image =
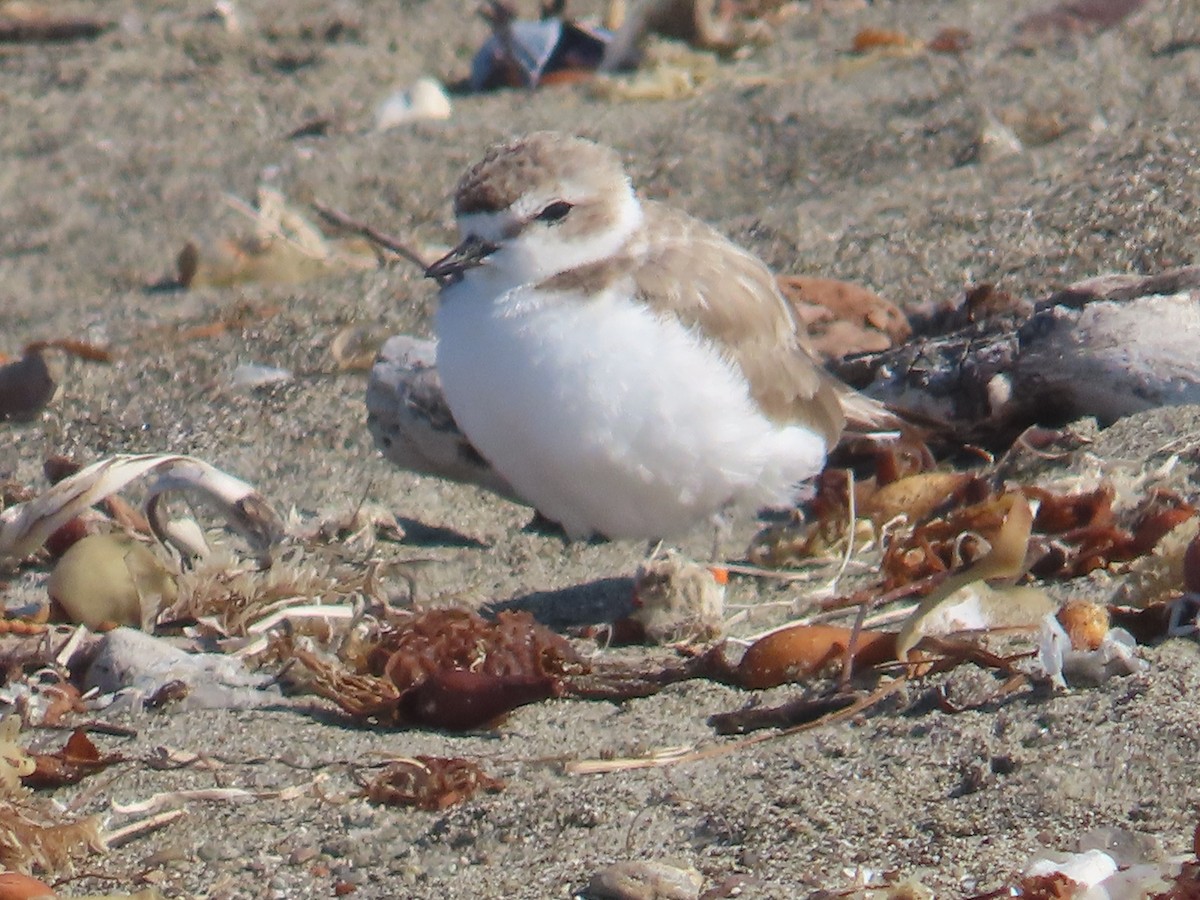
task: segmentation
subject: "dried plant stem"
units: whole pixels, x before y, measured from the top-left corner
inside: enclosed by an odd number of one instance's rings
[[[354,218],[343,212],[318,202],[313,202],[312,206],[320,216],[330,223],[358,234],[372,243],[405,259],[418,267],[424,272],[430,265],[422,257],[397,238],[384,233],[370,225]]]
[[[131,823],[121,828],[105,832],[100,837],[108,848],[115,848],[166,826],[187,815],[187,811],[182,809],[174,809],[155,814]]]
[[[564,771],[568,775],[601,774],[645,768],[660,768],[680,763],[693,762],[725,756],[757,744],[779,739],[851,718],[878,703],[908,683],[908,675],[903,673],[846,707],[811,721],[772,732],[753,735],[733,742],[715,744],[691,752],[686,748],[673,748],[637,758],[578,760],[565,764]]]
[[[852,469],[847,469],[847,493],[848,501],[847,518],[846,549],[839,567],[827,587],[830,593],[836,592],[837,588],[851,561],[855,547],[854,543],[856,522],[857,518],[856,511],[855,484],[854,473]]]

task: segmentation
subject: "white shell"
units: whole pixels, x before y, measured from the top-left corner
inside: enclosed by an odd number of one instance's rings
[[[375,115],[375,127],[377,131],[384,131],[400,125],[422,120],[444,120],[450,118],[452,111],[450,99],[438,81],[428,77],[421,77],[410,88],[392,93],[378,105]]]

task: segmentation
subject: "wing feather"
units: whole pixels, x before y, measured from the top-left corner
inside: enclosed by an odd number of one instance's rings
[[[630,274],[642,299],[654,308],[676,316],[708,336],[721,341],[750,384],[752,396],[771,419],[783,423],[807,425],[822,434],[829,448],[836,444],[846,422],[835,381],[816,360],[797,333],[795,322],[770,270],[759,259],[737,247],[710,226],[686,214],[654,202],[645,202],[646,224],[642,246]]]

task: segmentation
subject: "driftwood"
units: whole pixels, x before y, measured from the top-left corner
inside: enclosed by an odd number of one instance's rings
[[[1123,416],[1160,406],[1200,403],[1200,266],[1178,269],[1152,277],[1109,275],[1078,283],[1018,312],[999,315],[949,333],[919,336],[902,345],[881,352],[862,354],[829,364],[836,374],[868,395],[926,421],[943,422],[948,433],[963,440],[1002,444],[1031,424],[1054,424],[1092,415],[1105,425]],[[400,468],[475,485],[516,500],[511,487],[481,456],[458,429],[443,396],[435,364],[436,342],[401,334],[386,342],[372,371],[367,392],[368,425],[383,455]]]
[[[445,400],[436,366],[436,342],[400,334],[391,338],[385,343],[371,372],[367,390],[368,427],[383,455],[400,468],[481,487],[511,499],[518,499],[506,480],[493,469],[458,428]]]
[[[1126,415],[1156,407],[1200,403],[1200,362],[1195,349],[1200,341],[1200,267],[1188,267],[1149,277],[1108,275],[1077,283],[1022,311],[987,319],[951,333],[920,336],[900,346],[833,362],[830,368],[850,384],[892,407],[945,423],[956,438],[1001,445],[1031,424],[1057,424],[1092,415],[1104,426]]]

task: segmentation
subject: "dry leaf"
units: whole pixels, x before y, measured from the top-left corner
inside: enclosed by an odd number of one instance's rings
[[[905,477],[882,486],[860,505],[863,514],[870,517],[880,526],[902,516],[914,524],[923,522],[939,508],[961,501],[967,488],[975,482],[976,476],[967,472],[927,472]]]
[[[884,350],[906,340],[912,333],[908,320],[898,307],[864,287],[835,279],[798,276],[778,276],[777,284],[794,311],[799,325],[805,329],[815,350],[827,359],[836,359],[852,353]]]
[[[933,623],[940,607],[949,602],[960,589],[974,582],[997,578],[1015,578],[1023,573],[1033,522],[1033,513],[1028,500],[1023,494],[1013,492],[996,499],[996,506],[1005,512],[1002,523],[990,542],[990,550],[966,569],[948,576],[937,589],[928,595],[905,622],[897,639],[897,658],[903,661],[924,635],[927,623]]]
[[[38,898],[53,898],[57,896],[51,887],[41,881],[30,876],[15,872],[2,872],[0,876],[0,900],[38,900]]]
[[[6,869],[28,869],[35,866],[49,872],[69,869],[74,858],[87,850],[103,852],[106,848],[100,837],[98,816],[74,821],[66,818],[60,809],[50,804],[38,803],[21,780],[35,771],[36,762],[17,741],[21,724],[19,716],[11,715],[0,721],[0,866]]]
[[[840,664],[843,660],[852,635],[852,629],[840,626],[797,624],[778,629],[762,637],[748,648],[737,668],[737,678],[742,687],[749,689],[763,689],[809,678],[822,673],[834,664]],[[896,633],[864,630],[856,637],[854,658],[855,668],[872,667],[896,657]]]
[[[54,788],[77,783],[86,777],[101,771],[112,764],[125,761],[125,757],[120,754],[102,755],[83,729],[75,729],[61,751],[51,754],[34,754],[35,770],[23,778],[23,783],[32,788]]]

